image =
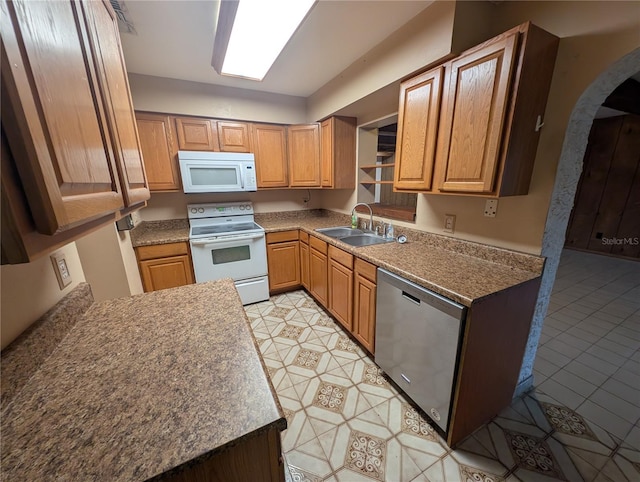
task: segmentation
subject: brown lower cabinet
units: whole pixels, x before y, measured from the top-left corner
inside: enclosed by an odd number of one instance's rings
[[[309,291],[325,308],[328,307],[328,260],[327,255],[328,247],[327,243],[313,236],[309,236]]]
[[[328,308],[342,326],[351,332],[352,330],[353,308],[353,255],[333,246],[329,246],[328,251]]]
[[[309,235],[303,231],[299,231],[300,251],[300,263],[301,283],[304,288],[308,291],[310,290],[310,284],[309,261]]]
[[[282,232],[270,233],[266,234],[269,287],[270,294],[299,287],[301,283],[300,268],[300,250],[298,238],[298,230],[291,230]]]
[[[144,291],[147,292],[176,287],[195,283],[188,243],[184,242],[173,243],[149,246],[136,247],[136,256],[138,260]]]
[[[355,338],[371,353],[375,354],[375,330],[376,310],[377,266],[355,257],[354,269],[353,316],[353,325],[352,332]]]
[[[277,428],[271,428],[251,437],[244,438],[239,442],[200,462],[190,464],[183,470],[171,475],[163,475],[161,479],[171,482],[240,482],[244,481],[261,482],[285,482],[284,469],[281,449],[280,434]]]

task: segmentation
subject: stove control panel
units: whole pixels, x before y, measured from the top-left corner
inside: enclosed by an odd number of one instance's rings
[[[247,201],[248,202],[220,203],[189,204],[187,207],[188,215],[189,219],[205,218],[242,215],[250,215],[254,214],[252,203]]]

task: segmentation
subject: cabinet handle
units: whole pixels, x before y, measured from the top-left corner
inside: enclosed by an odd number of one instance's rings
[[[406,299],[416,304],[420,305],[421,301],[416,297],[404,291],[402,291],[402,296]]]

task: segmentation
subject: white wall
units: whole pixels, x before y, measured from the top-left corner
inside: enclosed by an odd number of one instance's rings
[[[290,124],[306,122],[306,99],[299,97],[282,95],[173,79],[163,78],[137,74],[128,74],[134,107],[138,110],[231,119]]]
[[[187,205],[193,203],[218,202],[251,201],[254,205],[255,212],[259,213],[270,212],[293,211],[320,208],[320,192],[316,190],[296,189],[294,190],[272,190],[247,193],[211,194],[153,193],[146,208],[139,211],[140,221],[151,221],[171,219],[187,218]],[[305,199],[310,200],[305,203]]]
[[[95,301],[99,301],[142,293],[143,289],[134,252],[128,231],[118,232],[113,222],[91,233],[76,241],[77,249],[84,271],[87,282],[91,285]]]
[[[0,267],[0,289],[1,309],[0,324],[1,349],[6,346],[31,324],[51,308],[81,282],[85,281],[85,276],[75,243],[70,243],[52,253],[60,253],[64,255],[72,278],[72,284],[60,290],[50,256],[46,255],[30,263],[14,265],[4,265]]]

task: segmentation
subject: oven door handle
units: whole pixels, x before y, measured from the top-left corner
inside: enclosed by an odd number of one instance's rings
[[[264,233],[260,233],[256,234],[253,234],[238,236],[227,238],[209,239],[195,240],[191,240],[191,244],[195,246],[203,246],[219,244],[232,242],[239,241],[243,241],[247,240],[264,238],[265,237]]]

